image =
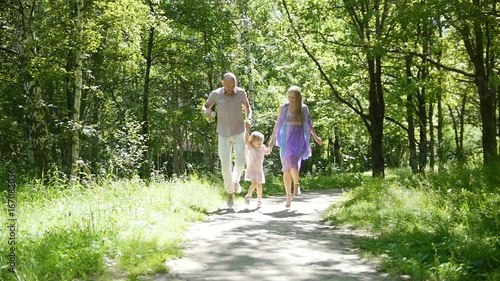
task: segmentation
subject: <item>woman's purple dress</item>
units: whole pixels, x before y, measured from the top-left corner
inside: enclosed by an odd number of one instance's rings
[[[307,159],[312,155],[310,143],[310,134],[312,127],[312,123],[308,107],[304,103],[302,106],[303,126],[296,122],[293,122],[292,113],[288,112],[288,103],[283,105],[280,117],[279,116],[276,137],[276,144],[280,149],[280,157],[282,164],[282,171],[287,171],[294,167],[300,171],[301,161]]]

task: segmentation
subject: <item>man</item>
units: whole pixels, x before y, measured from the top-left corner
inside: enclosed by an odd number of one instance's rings
[[[245,110],[245,114],[247,118],[247,122],[251,125],[252,119],[252,111],[245,90],[241,88],[237,87],[237,80],[234,74],[229,72],[223,75],[222,87],[211,92],[207,101],[203,106],[205,117],[213,118],[212,106],[217,105],[218,111],[217,125],[218,141],[218,153],[221,163],[221,168],[225,189],[227,193],[227,206],[231,208],[234,204],[234,193],[241,193],[240,179],[245,163],[245,143],[244,138],[245,126],[244,117],[242,111],[242,105]],[[235,159],[234,167],[232,167],[232,156],[233,146]]]

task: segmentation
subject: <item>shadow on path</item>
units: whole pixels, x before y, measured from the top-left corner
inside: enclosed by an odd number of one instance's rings
[[[341,191],[336,189],[322,192],[307,192],[298,197],[294,198],[290,210],[284,207],[285,197],[272,197],[263,199],[263,208],[257,208],[254,200],[249,206],[242,203],[231,209],[222,209],[209,215],[204,222],[193,224],[186,235],[187,240],[184,244],[184,257],[165,263],[171,272],[147,278],[146,280],[163,281],[167,280],[188,281],[204,280],[225,281],[262,280],[266,281],[331,280],[392,280],[386,274],[378,273],[375,265],[364,260],[352,249],[348,235],[343,231],[320,223],[322,213],[340,196]]]

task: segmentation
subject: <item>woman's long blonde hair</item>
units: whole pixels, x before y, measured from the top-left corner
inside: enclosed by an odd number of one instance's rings
[[[296,120],[290,120],[294,122],[300,123],[300,125],[303,125],[303,119],[302,108],[303,100],[300,87],[296,86],[292,86],[287,90],[287,95],[292,92],[295,96],[294,102],[290,102],[289,106],[288,111],[293,114],[293,118]]]

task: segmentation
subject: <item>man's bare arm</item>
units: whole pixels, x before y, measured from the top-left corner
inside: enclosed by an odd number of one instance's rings
[[[213,106],[213,104],[212,104],[207,101],[202,107],[202,109],[204,113],[205,116],[210,117],[211,117],[212,110],[211,109]]]

